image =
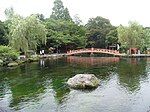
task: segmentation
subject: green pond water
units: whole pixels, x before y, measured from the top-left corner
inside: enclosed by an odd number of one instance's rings
[[[63,58],[64,59],[52,60],[47,59],[34,63],[28,63],[15,68],[0,68],[0,112],[12,112],[61,112],[150,112],[150,58],[134,58],[126,59],[115,57],[75,57],[71,57]],[[70,89],[65,83],[68,79],[79,73],[91,73],[96,75],[100,79],[100,83],[99,87],[93,90],[78,90]]]

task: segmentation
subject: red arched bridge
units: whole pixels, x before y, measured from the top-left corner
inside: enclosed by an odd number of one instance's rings
[[[89,53],[101,53],[105,54],[118,55],[118,56],[122,54],[118,52],[120,51],[114,50],[105,49],[95,48],[87,48],[83,49],[73,50],[67,51],[66,55],[69,55],[67,56],[76,54]]]

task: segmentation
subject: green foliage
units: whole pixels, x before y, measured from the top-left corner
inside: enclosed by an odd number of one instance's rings
[[[9,36],[9,41],[10,47],[11,45],[14,49],[23,51],[23,52],[27,53],[28,50],[36,50],[38,45],[42,43],[46,43],[46,29],[44,25],[37,17],[36,15],[32,15],[28,17],[24,18],[22,18],[22,17],[18,15],[14,15],[11,19],[11,23],[9,25],[9,31],[10,29]]]
[[[8,7],[5,11],[5,14],[8,19],[12,18],[14,14],[14,10],[11,6],[9,9]]]
[[[5,23],[0,21],[0,45],[7,45],[8,44],[7,33],[7,29]]]
[[[144,44],[142,46],[145,48],[150,48],[150,28],[145,28],[144,31],[143,35],[144,34],[143,38],[144,36],[144,42],[141,42]]]
[[[38,19],[42,21],[44,21],[44,15],[42,14],[38,14],[40,13],[34,15],[37,16]]]
[[[111,24],[109,20],[102,17],[97,16],[99,17],[89,19],[88,23],[86,24],[87,32],[88,41],[87,44],[88,47],[94,47],[105,48],[106,44],[105,41],[106,43],[106,35],[114,28]]]
[[[118,32],[118,36],[120,44],[121,42],[122,47],[127,48],[143,48],[143,46],[145,39],[144,41],[144,37],[143,33],[144,33],[143,27],[136,22],[129,22],[129,26],[122,26],[120,25],[117,30]]]
[[[54,2],[54,6],[52,10],[53,10],[51,16],[49,17],[56,20],[60,20],[59,19],[71,21],[72,20],[70,16],[69,12],[67,8],[64,8],[63,3],[61,0],[55,0]]]
[[[129,22],[129,26],[123,26],[121,25],[117,28],[111,25],[110,20],[99,16],[95,18],[90,18],[88,22],[85,26],[81,26],[82,22],[78,16],[79,15],[76,15],[73,22],[71,17],[70,16],[68,9],[64,7],[63,2],[60,0],[55,0],[54,3],[54,7],[53,7],[51,16],[47,19],[44,19],[44,15],[42,14],[32,14],[31,16],[24,18],[19,15],[16,15],[13,9],[13,8],[6,9],[5,11],[6,17],[9,19],[3,23],[3,22],[0,21],[0,45],[7,45],[9,40],[9,45],[15,49],[23,52],[26,54],[29,50],[35,51],[39,48],[40,49],[53,47],[64,51],[71,49],[73,49],[89,47],[106,48],[108,45],[112,45],[117,43],[121,43],[121,49],[125,50],[132,47],[136,47],[142,49],[140,50],[145,50],[145,49],[150,47],[150,29],[148,28],[144,28],[136,22]]]
[[[114,44],[118,43],[118,36],[117,29],[113,29],[115,30],[111,30],[106,36],[106,43],[111,45]]]
[[[83,23],[78,14],[76,14],[73,19],[73,20],[75,23],[75,24],[79,25],[83,24]]]
[[[70,48],[70,49],[72,48],[76,49],[74,48],[81,48],[85,47],[86,41],[85,32],[85,28],[83,26],[79,26],[73,22],[69,21],[60,20],[48,19],[46,20],[46,24],[48,32],[47,36],[48,40],[47,42],[48,42],[49,47],[60,47],[60,46],[65,49]]]
[[[18,52],[10,47],[6,46],[0,46],[0,59],[4,61],[9,60],[16,60],[18,58],[19,54]]]

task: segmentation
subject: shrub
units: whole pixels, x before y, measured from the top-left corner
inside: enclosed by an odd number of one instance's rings
[[[17,59],[19,55],[19,52],[18,52],[10,47],[6,46],[2,46],[1,44],[0,49],[0,59],[4,61],[8,61],[13,60],[13,61]]]

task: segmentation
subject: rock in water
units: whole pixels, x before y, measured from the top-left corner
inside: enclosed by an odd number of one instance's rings
[[[16,62],[11,62],[6,66],[11,67],[19,66],[18,65],[18,63]]]
[[[2,66],[4,62],[2,62],[4,61],[0,59],[0,66]]]
[[[80,89],[94,88],[98,87],[100,80],[93,74],[78,74],[68,80],[67,83],[71,88]]]

